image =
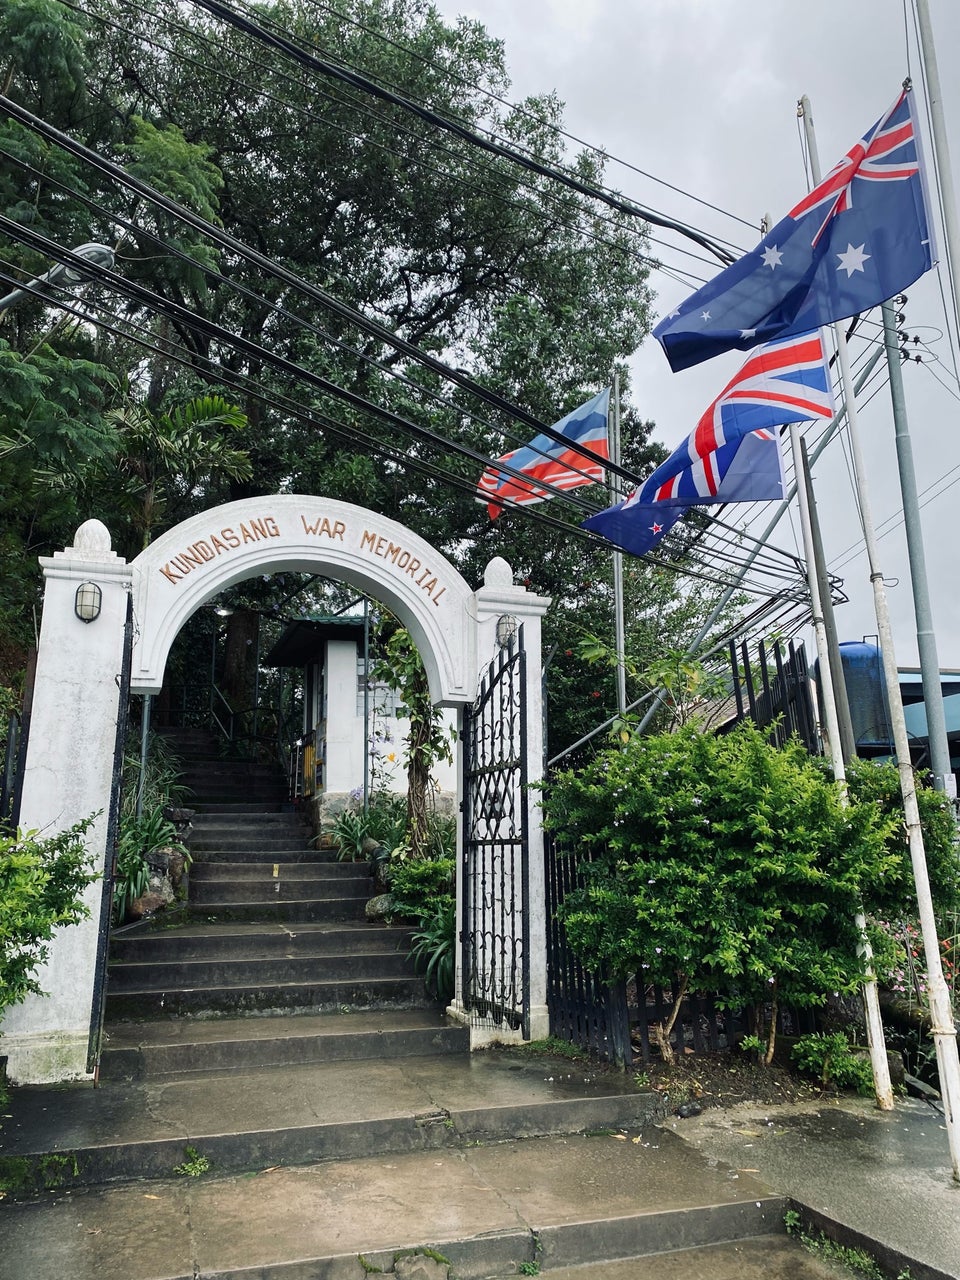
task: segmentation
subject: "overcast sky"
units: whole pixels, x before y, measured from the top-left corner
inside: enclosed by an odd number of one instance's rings
[[[505,44],[514,100],[553,88],[566,104],[566,128],[611,154],[756,226],[766,212],[777,222],[807,189],[798,135],[797,100],[804,93],[811,101],[823,171],[830,168],[894,101],[905,74],[921,81],[912,16],[900,0],[770,0],[763,4],[729,0],[436,0],[442,14],[476,17]],[[904,368],[911,435],[921,493],[960,464],[960,407],[937,275],[933,273],[908,290],[907,329],[930,344],[923,363]],[[649,338],[633,362],[632,403],[657,424],[656,437],[672,448],[684,437],[741,362],[741,355],[714,360],[680,374],[672,374],[658,345]],[[845,553],[860,538],[843,444],[830,445],[814,472],[828,559],[844,579],[850,602],[837,613],[841,640],[876,632],[865,554],[850,559]],[[960,482],[923,508],[924,534],[941,666],[960,666],[960,556],[954,512],[960,508]],[[759,232],[620,165],[609,165],[608,181],[639,202],[748,249],[760,239]],[[876,524],[881,534],[899,507],[889,394],[883,389],[860,412]],[[960,5],[954,0],[929,0],[955,175],[960,165]],[[891,584],[888,592],[900,665],[916,663],[916,631],[902,526],[880,540],[880,567]],[[692,291],[659,272],[653,276],[658,317]],[[785,519],[773,540],[793,550],[799,533]],[[680,264],[682,240],[656,250],[665,261]],[[710,276],[714,269],[694,262],[690,268]]]

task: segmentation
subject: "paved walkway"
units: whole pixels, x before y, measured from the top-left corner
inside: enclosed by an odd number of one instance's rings
[[[105,1185],[59,1187],[32,1199],[0,1204],[0,1277],[16,1280],[366,1280],[364,1265],[391,1268],[395,1250],[430,1245],[451,1257],[461,1280],[514,1276],[525,1261],[563,1280],[819,1280],[835,1271],[783,1236],[783,1214],[792,1199],[845,1230],[847,1243],[861,1242],[885,1263],[891,1278],[909,1266],[912,1280],[960,1278],[960,1188],[951,1183],[943,1120],[925,1104],[904,1101],[888,1116],[864,1102],[708,1111],[696,1118],[655,1123],[651,1096],[632,1092],[628,1080],[577,1068],[482,1054],[300,1067],[89,1087],[16,1090],[0,1138],[4,1155],[63,1153],[52,1180],[68,1174],[74,1151],[92,1178],[125,1179]],[[170,1176],[189,1143],[213,1161],[202,1177]]]
[[[670,1119],[666,1125],[700,1153],[804,1205],[817,1214],[862,1236],[866,1248],[889,1259],[893,1276],[899,1266],[909,1267],[914,1280],[926,1273],[960,1277],[960,1185],[952,1179],[944,1116],[925,1101],[898,1099],[894,1112],[880,1112],[869,1099],[847,1098],[835,1102],[811,1102],[771,1107],[747,1104],[723,1111],[711,1109],[690,1120]]]

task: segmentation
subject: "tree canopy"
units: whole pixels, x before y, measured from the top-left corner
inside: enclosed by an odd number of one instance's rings
[[[437,129],[415,115],[317,74],[193,7],[101,0],[78,6],[47,0],[9,0],[0,16],[3,92],[12,100],[211,225],[196,227],[9,114],[0,113],[0,214],[65,248],[96,240],[115,247],[123,289],[90,282],[76,305],[84,320],[29,298],[0,315],[1,618],[12,641],[0,682],[8,684],[30,641],[39,556],[67,544],[77,525],[94,514],[108,524],[120,553],[133,555],[157,532],[215,502],[273,492],[314,492],[369,506],[402,521],[449,555],[469,580],[478,582],[491,555],[504,555],[522,581],[559,602],[546,624],[555,705],[554,742],[567,743],[597,720],[596,703],[611,704],[612,677],[570,660],[578,633],[610,627],[610,555],[576,535],[577,509],[551,502],[549,524],[512,512],[492,523],[474,495],[480,467],[449,442],[495,457],[530,438],[529,427],[390,344],[370,321],[543,421],[552,423],[622,373],[624,464],[640,473],[663,456],[630,403],[626,360],[649,330],[648,242],[644,224]],[[535,160],[600,185],[604,158],[592,149],[570,154],[562,134],[562,104],[549,91],[509,107],[505,47],[474,20],[444,21],[425,0],[345,0],[334,9],[297,0],[276,0],[257,7],[258,22],[470,128],[483,126]],[[639,561],[627,572],[628,620],[636,646],[649,648],[674,612],[676,634],[687,624],[676,586]],[[199,477],[162,429],[209,395],[227,408],[201,424],[207,466]],[[42,274],[50,261],[0,228],[0,271],[14,284]],[[243,599],[253,607],[289,594],[289,585],[249,583]],[[277,266],[277,272],[216,241],[217,228]]]

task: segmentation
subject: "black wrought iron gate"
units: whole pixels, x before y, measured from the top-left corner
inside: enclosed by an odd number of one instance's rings
[[[481,678],[477,701],[464,714],[464,760],[461,925],[462,1002],[473,1021],[518,1029],[529,1039],[530,1001],[530,959],[528,898],[529,866],[525,680],[526,668],[522,627],[508,646],[500,650]]]

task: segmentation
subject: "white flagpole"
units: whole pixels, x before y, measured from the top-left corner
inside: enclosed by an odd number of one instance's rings
[[[820,690],[823,707],[827,741],[834,778],[842,787],[846,798],[846,778],[839,721],[834,690],[830,651],[818,576],[807,482],[807,466],[802,454],[798,424],[793,422],[789,428],[796,480],[796,487],[803,537],[812,615],[820,672]],[[872,961],[872,950],[867,936],[865,914],[859,909],[855,918],[865,970],[863,993],[867,1033],[877,1106],[883,1110],[893,1110],[894,1102],[879,1001],[879,992]]]
[[[945,234],[948,266],[950,272],[955,319],[960,327],[960,292],[956,275],[960,269],[960,232],[958,226],[949,148],[943,112],[942,97],[933,33],[927,0],[915,0],[934,147],[935,169]]]
[[[888,605],[878,554],[877,541],[869,498],[846,340],[841,324],[834,325],[846,410],[853,469],[873,591],[875,610],[911,857],[914,874],[926,964],[927,991],[954,1179],[960,1183],[960,1061],[957,1050],[956,1029],[948,990],[944,978],[905,720]],[[820,183],[821,176],[809,102],[804,96],[800,103],[814,183]]]
[[[621,550],[614,550],[613,555],[613,570],[616,664],[617,706],[618,714],[621,719],[625,718],[627,707],[625,669],[625,640],[623,578],[623,559]],[[615,370],[613,378],[612,410],[608,426],[610,458],[616,468],[620,466],[620,414],[619,373]],[[620,479],[616,472],[611,472],[610,489],[613,504],[620,500]]]

